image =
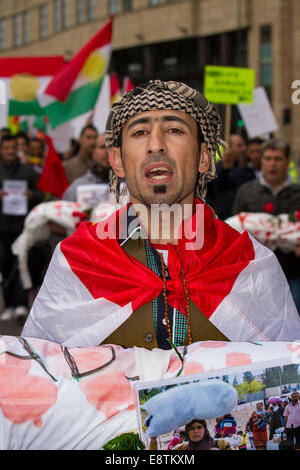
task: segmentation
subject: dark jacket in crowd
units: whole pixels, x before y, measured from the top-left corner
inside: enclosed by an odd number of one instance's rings
[[[43,192],[36,189],[37,183],[40,175],[28,164],[22,164],[18,161],[15,163],[8,166],[4,165],[3,161],[0,158],[0,189],[2,189],[4,180],[26,180],[28,183],[28,190],[33,191],[33,197],[28,200],[28,212],[36,205],[43,201]],[[4,215],[2,212],[2,201],[0,198],[0,232],[21,233],[23,229],[24,220],[26,216]]]
[[[231,169],[224,169],[222,161],[219,161],[216,166],[217,178],[208,184],[207,202],[211,205],[220,219],[224,220],[232,215],[232,210],[237,189],[243,184],[256,178],[254,169],[250,167],[242,167],[237,164]]]
[[[274,207],[273,215],[277,215],[285,213],[289,213],[300,209],[300,185],[291,183],[283,187],[278,193],[274,195],[270,188],[261,183],[260,180],[256,179],[245,184],[240,187],[237,192],[233,208],[233,215],[243,212],[265,212],[264,207],[267,203],[272,203]],[[284,253],[278,249],[274,252],[277,257],[280,264],[287,278],[300,278],[300,258],[298,258],[292,253]]]

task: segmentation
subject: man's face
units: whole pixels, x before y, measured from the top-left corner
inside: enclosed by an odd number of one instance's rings
[[[289,161],[285,154],[282,150],[276,149],[267,149],[263,154],[261,164],[261,168],[263,176],[268,183],[272,186],[276,187],[281,185],[285,180],[289,165]]]
[[[16,161],[17,159],[17,143],[15,139],[7,141],[3,141],[0,150],[1,156],[5,164],[6,163],[12,163]]]
[[[110,163],[118,177],[125,177],[127,186],[133,203],[142,203],[148,207],[152,204],[166,204],[170,205],[177,203],[192,202],[199,171],[203,173],[209,169],[209,154],[204,143],[199,150],[197,125],[195,120],[184,112],[169,110],[151,110],[137,115],[128,120],[122,131],[122,148],[113,148],[110,153]]]
[[[17,140],[17,147],[18,151],[21,151],[28,154],[29,148],[27,141],[22,137],[18,137]]]
[[[109,166],[108,154],[105,145],[105,135],[100,135],[102,136],[98,136],[95,149],[93,150],[92,157],[95,162],[98,166],[104,170],[108,169],[110,165]]]
[[[95,130],[87,128],[79,139],[80,149],[83,152],[92,155],[93,150],[94,150],[96,145],[97,133]]]
[[[248,145],[247,154],[251,162],[256,169],[260,169],[261,165],[262,153],[261,148],[261,144],[257,143],[253,143]]]
[[[257,411],[263,411],[263,405],[260,403],[259,403],[256,405]]]
[[[245,141],[241,136],[237,135],[232,135],[230,139],[230,148],[237,160],[243,159],[245,157],[247,150],[246,142]]]
[[[44,148],[42,142],[37,141],[33,140],[34,141],[30,141],[29,150],[29,154],[36,157],[43,158],[44,154]]]
[[[294,405],[295,404],[299,401],[299,395],[296,391],[295,393],[292,393],[291,396],[291,401]]]

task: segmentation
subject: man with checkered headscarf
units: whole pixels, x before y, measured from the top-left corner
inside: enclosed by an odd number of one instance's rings
[[[154,80],[137,87],[115,102],[108,117],[106,129],[106,144],[111,165],[110,186],[118,201],[120,197],[120,182],[125,182],[123,191],[128,191],[131,202],[120,208],[108,218],[96,224],[82,222],[74,234],[60,243],[54,254],[43,285],[35,302],[22,334],[50,339],[68,346],[86,346],[107,343],[130,347],[134,346],[167,349],[173,345],[180,346],[203,340],[240,341],[286,341],[300,339],[300,320],[291,297],[287,282],[272,252],[257,242],[246,232],[241,234],[217,219],[212,209],[205,204],[207,183],[215,177],[215,158],[223,145],[220,119],[215,109],[202,94],[181,83]]]

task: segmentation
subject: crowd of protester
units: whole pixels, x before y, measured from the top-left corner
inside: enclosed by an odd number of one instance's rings
[[[252,411],[245,426],[238,422],[239,420],[230,414],[216,418],[212,439],[207,428],[206,434],[210,437],[212,444],[208,447],[198,447],[203,449],[218,448],[218,442],[226,441],[228,444],[228,450],[274,450],[275,448],[279,450],[300,450],[300,439],[299,430],[300,408],[299,394],[296,388],[300,388],[298,384],[286,398],[269,398],[255,404],[255,411]],[[188,434],[186,426],[185,430],[181,429],[175,430],[171,440],[167,446],[167,450],[171,450],[184,449],[186,444],[191,438]],[[267,446],[270,441],[275,442],[275,446]],[[207,427],[206,421],[202,420],[205,424],[206,429]]]
[[[11,245],[22,232],[26,216],[35,205],[58,198],[38,189],[38,181],[43,169],[47,150],[43,137],[30,136],[27,132],[20,132],[12,136],[10,129],[6,128],[0,130],[0,278],[4,301],[0,305],[0,320],[24,320],[41,283],[56,244],[66,236],[65,228],[51,223],[51,239],[32,247],[28,256],[28,263],[34,282],[34,288],[29,291],[23,288],[20,279],[17,259],[11,251]],[[290,146],[281,139],[274,138],[263,141],[258,138],[247,141],[240,135],[231,135],[229,145],[224,152],[223,158],[217,162],[217,178],[208,185],[207,201],[222,221],[233,215],[242,212],[271,212],[275,215],[300,210],[300,187],[294,167],[291,173]],[[105,146],[104,135],[99,135],[93,124],[88,124],[82,129],[78,140],[70,140],[70,148],[60,156],[68,180],[70,184],[62,196],[63,200],[76,201],[78,185],[108,184],[109,161]],[[21,180],[26,182],[28,206],[27,214],[13,215],[3,213],[3,198],[5,194],[2,183],[6,180]],[[297,308],[300,313],[300,250],[298,247],[295,252],[287,253],[277,249],[275,253],[286,276]]]
[[[29,250],[27,262],[33,283],[33,288],[29,290],[23,288],[18,267],[18,260],[12,251],[11,246],[23,230],[26,217],[33,207],[41,203],[57,199],[56,196],[38,189],[38,182],[44,166],[47,150],[43,136],[30,136],[22,130],[13,136],[9,128],[3,128],[0,132],[0,280],[1,284],[0,317],[1,321],[15,320],[23,323],[27,316],[33,300],[42,282],[56,244],[68,235],[64,227],[49,221],[51,225],[51,235],[49,239],[38,242]],[[70,185],[62,196],[62,200],[76,201],[77,196],[76,189],[79,184],[96,184],[100,183],[108,185],[108,176],[109,164],[103,135],[99,135],[95,127],[91,124],[87,124],[82,130],[77,141],[72,139],[69,150],[59,155]],[[7,193],[4,188],[5,180],[12,181],[21,181],[26,184],[27,211],[21,215],[9,213],[4,208],[3,199]]]

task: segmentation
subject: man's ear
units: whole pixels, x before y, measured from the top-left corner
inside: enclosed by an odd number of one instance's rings
[[[112,168],[114,172],[117,176],[121,178],[125,177],[124,169],[123,168],[121,156],[121,152],[119,147],[112,147],[109,152],[109,161]]]
[[[207,148],[206,143],[201,143],[200,158],[199,164],[199,168],[198,169],[201,174],[205,173],[209,170],[210,164],[210,154]]]

